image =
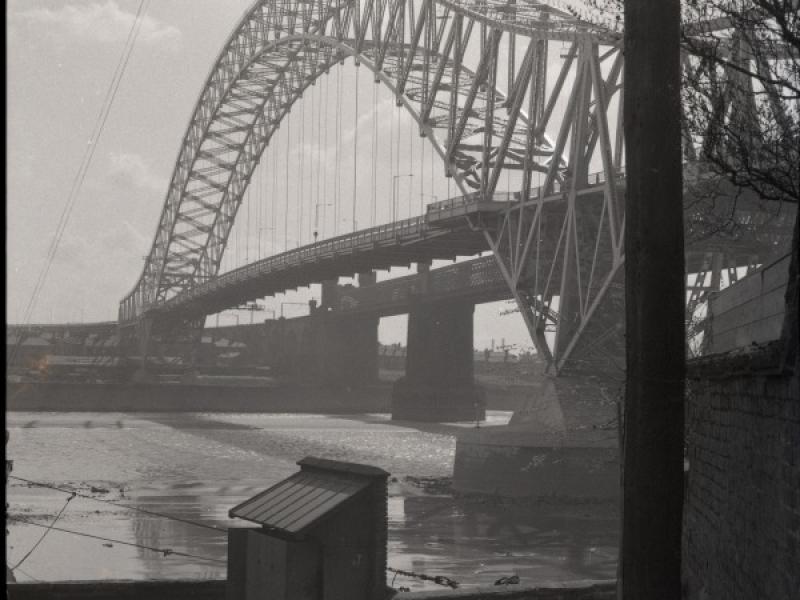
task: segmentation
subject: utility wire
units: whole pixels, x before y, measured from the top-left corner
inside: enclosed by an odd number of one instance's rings
[[[446,576],[440,575],[435,576],[392,568],[393,567],[386,567],[386,570],[395,574],[395,579],[397,575],[401,575],[427,581],[431,581],[439,585],[450,587],[452,589],[458,588],[460,584],[456,581]],[[391,583],[394,584],[394,578]]]
[[[180,552],[167,548],[158,548],[111,538],[104,537],[68,529],[51,526],[49,526],[50,529],[83,537],[144,549],[159,553],[165,556],[173,555],[221,563],[227,563],[226,560]],[[8,519],[25,524],[43,528],[48,528],[48,526],[21,518],[8,515]]]
[[[76,494],[72,493],[53,520],[39,539],[23,557],[18,562],[15,566],[11,567],[12,571],[16,569],[25,562],[25,561],[36,549],[50,532]]]
[[[271,240],[271,254],[276,254],[277,216],[277,179],[278,161],[277,140],[275,140],[275,145],[272,149],[273,159],[273,168],[271,192],[269,196],[269,200],[271,208],[270,230]],[[276,131],[273,136],[277,135]]]
[[[83,498],[139,512],[153,516],[160,517],[190,525],[207,529],[219,531],[225,531],[225,529],[219,527],[185,519],[166,514],[144,509],[134,505],[123,504],[113,501],[84,494],[63,488],[54,485],[30,480],[16,476],[9,475],[9,479],[13,479],[27,483],[34,486],[46,488],[70,494]]]
[[[38,579],[19,567],[18,567],[13,570],[18,571],[35,582],[40,582],[43,580]]]
[[[377,88],[378,86],[376,82],[373,82],[372,89],[372,142],[371,148],[372,158],[372,201],[371,226],[374,227],[376,222],[377,194]]]
[[[425,191],[424,185],[425,183],[425,150],[426,140],[421,138],[420,171],[420,215],[424,215]]]
[[[341,79],[341,73],[342,69],[340,65],[337,69],[336,109],[336,155],[335,164],[336,166],[334,175],[336,188],[334,198],[334,235],[338,234],[340,216],[341,180]]]
[[[315,197],[317,188],[316,182],[317,168],[316,153],[318,146],[316,142],[317,137],[315,130],[317,118],[316,85],[312,82],[311,89],[311,129],[310,138],[312,146],[309,159],[310,167],[309,205],[308,222],[308,234],[307,239],[314,241],[313,233],[318,223],[315,223],[316,213],[315,207],[318,202]]]
[[[288,110],[285,114],[287,124],[286,151],[284,154],[285,166],[285,199],[284,222],[284,251],[288,251],[289,237],[288,223],[289,207],[289,155],[291,132],[291,119]]]
[[[141,27],[143,17],[149,4],[149,0],[140,0],[139,8],[124,45],[123,50],[114,72],[81,162],[72,184],[54,234],[47,252],[45,262],[35,284],[30,298],[23,314],[23,324],[28,325],[31,318],[40,294],[59,246],[82,185],[91,163],[112,107]],[[8,366],[14,363],[19,346],[15,346],[8,360]]]
[[[321,165],[321,155],[322,151],[321,140],[321,133],[322,121],[321,117],[322,103],[322,96],[323,92],[321,84],[319,90],[316,95],[320,97],[317,99],[316,110],[317,124],[316,128],[317,132],[315,139],[316,149],[316,164],[315,168],[316,174],[315,222],[314,224],[315,230],[321,233],[324,239],[324,219],[322,228],[320,227],[319,218],[320,193]]]
[[[326,208],[330,202],[326,202],[329,198],[328,184],[329,150],[328,146],[329,112],[329,77],[324,77],[324,95],[325,117],[324,121],[325,125],[323,136],[324,155],[323,176],[323,186],[325,198],[325,202],[323,206],[323,213],[322,228],[324,232],[326,228],[327,218]]]
[[[358,190],[357,183],[358,150],[359,140],[358,135],[359,131],[358,127],[359,121],[359,80],[360,68],[357,62],[356,64],[355,96],[354,109],[354,127],[353,162],[353,190],[352,213],[352,227],[354,232],[356,229],[357,194]]]
[[[33,294],[26,309],[24,320],[27,324],[49,270],[75,202],[78,193],[81,188],[109,114],[123,75],[126,68],[141,25],[145,0],[141,0],[137,14],[124,46],[122,54],[113,74],[112,79],[104,99],[93,130],[78,171],[74,179],[64,208],[60,216],[54,237],[48,250],[45,267],[40,274]]]
[[[306,143],[305,130],[307,102],[304,102],[301,95],[300,100],[301,136],[300,137],[300,161],[299,178],[298,201],[297,241],[299,246],[302,242],[303,236],[303,211],[305,199],[304,195],[305,189],[305,157]]]

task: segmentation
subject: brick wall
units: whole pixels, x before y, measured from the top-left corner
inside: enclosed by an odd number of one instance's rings
[[[688,599],[768,598],[772,600],[800,598],[800,392],[797,374],[780,370],[781,344],[777,342],[771,345],[731,356],[715,357],[690,365],[687,411],[687,444],[690,466],[687,481],[684,515],[684,577]]]

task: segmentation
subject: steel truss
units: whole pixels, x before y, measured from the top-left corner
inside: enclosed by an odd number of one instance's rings
[[[531,1],[405,0],[260,0],[246,13],[227,42],[204,86],[181,146],[153,244],[137,285],[120,304],[119,323],[133,324],[145,319],[148,310],[216,276],[243,195],[263,152],[282,121],[309,86],[348,56],[370,69],[410,113],[463,194],[478,194],[491,199],[503,175],[513,171],[521,181],[513,207],[492,227],[480,224],[537,347],[559,372],[583,354],[575,351],[581,338],[589,338],[595,355],[610,352],[604,341],[619,338],[618,312],[600,309],[603,303],[620,303],[624,240],[622,105],[621,34],[578,18],[574,11]]]

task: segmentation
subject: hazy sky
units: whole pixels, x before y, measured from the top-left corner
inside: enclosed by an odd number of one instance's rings
[[[116,320],[118,302],[135,284],[152,241],[180,143],[209,70],[250,0],[157,0],[151,3],[91,164],[31,319],[35,322]],[[138,0],[12,0],[7,3],[7,321],[20,321],[45,259],[139,4]],[[392,174],[415,173],[414,178],[401,178],[398,182],[398,210],[402,216],[417,213],[418,202],[457,194],[442,175],[442,168],[416,134],[408,117],[395,108],[390,95],[381,89],[373,95],[369,72],[359,69],[358,145],[354,145],[356,116],[354,110],[355,69],[350,62],[316,86],[293,111],[289,128],[282,128],[263,158],[250,194],[248,214],[243,204],[223,269],[308,240],[315,226],[327,236],[333,233],[334,210],[324,192],[338,186],[338,232],[351,231],[352,175],[359,168],[357,227],[362,228],[371,220],[369,197],[390,198]],[[477,307],[475,345],[482,348],[494,339],[529,346],[529,339],[519,315],[498,316],[508,303]],[[274,194],[300,194],[323,209],[307,210],[301,220],[291,214],[289,234],[283,235],[282,217],[263,200]],[[313,170],[310,165],[333,165],[336,146],[332,135],[337,106],[332,99],[337,84],[343,92],[339,107],[342,117],[342,160],[337,181],[332,166]],[[297,183],[276,181],[269,166],[296,165],[302,159],[314,174],[298,190]],[[403,317],[383,321],[380,336],[385,343],[405,340]],[[266,301],[277,312],[281,302],[306,301],[316,289]],[[392,208],[386,199],[376,208],[377,222],[388,220]],[[396,140],[396,148],[371,149],[373,134],[381,142]],[[220,324],[234,322],[234,312],[221,315]],[[298,307],[284,304],[287,316]],[[315,129],[315,122],[328,122],[324,129]],[[240,313],[240,322],[249,321],[249,314]],[[364,173],[375,170],[377,182]]]

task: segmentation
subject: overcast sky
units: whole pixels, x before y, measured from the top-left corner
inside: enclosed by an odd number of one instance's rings
[[[32,316],[31,322],[115,320],[119,301],[135,285],[154,234],[178,150],[195,103],[211,67],[232,30],[251,2],[242,0],[156,0],[149,7],[106,125]],[[7,3],[7,321],[20,321],[46,256],[139,4],[138,0],[12,0]],[[371,197],[373,186],[384,199],[390,196],[389,176],[373,184],[363,171],[415,173],[415,177],[400,180],[399,212],[405,217],[421,199],[444,198],[449,190],[439,162],[431,163],[431,152],[414,133],[409,118],[395,110],[390,96],[382,90],[372,97],[369,73],[363,72],[359,82],[358,198]],[[269,165],[295,164],[301,158],[321,165],[336,146],[313,138],[314,128],[309,124],[304,143],[297,142],[304,118],[311,124],[325,93],[333,93],[336,77],[328,77],[327,88],[319,84],[292,113],[294,139],[288,139],[284,127],[262,160],[256,181],[265,193],[271,190]],[[237,248],[239,264],[269,250],[308,241],[314,226],[308,209],[300,223],[295,215],[289,229],[299,233],[269,238],[281,219],[270,212],[253,188],[246,233],[242,208],[236,223],[241,232]],[[476,312],[476,347],[485,347],[493,339],[526,346],[531,345],[519,315],[498,316],[509,304],[479,306]],[[383,141],[392,133],[400,125],[402,163],[392,172],[387,148],[374,152],[370,146],[373,132]],[[405,340],[404,319],[396,318],[382,322],[381,337],[385,343]],[[317,180],[306,181],[305,195],[313,202],[314,187],[332,186],[333,173],[317,171]],[[341,196],[351,198],[352,157],[341,168]],[[267,301],[267,306],[279,311],[280,302],[304,301],[316,292],[312,290]],[[355,70],[350,62],[342,68],[341,89],[355,89]],[[340,232],[352,229],[350,210],[343,199],[337,227]],[[343,142],[354,135],[355,116],[343,122]],[[362,228],[370,218],[370,207],[360,206],[357,227]],[[353,111],[353,99],[344,93],[340,111]],[[334,226],[332,213],[322,217],[329,236]],[[376,218],[388,217],[392,208],[384,203]],[[230,248],[223,269],[232,267],[234,254]],[[222,315],[220,323],[232,324],[234,315]],[[299,193],[291,182],[285,194]],[[287,315],[299,307],[284,305]],[[242,312],[240,322],[251,317]]]

